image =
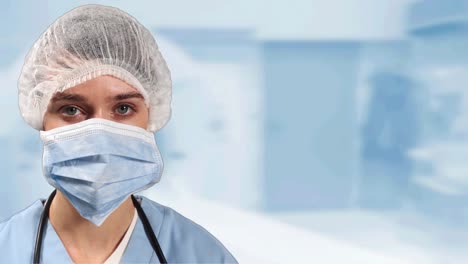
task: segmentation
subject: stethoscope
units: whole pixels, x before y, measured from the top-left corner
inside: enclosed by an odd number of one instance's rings
[[[132,201],[137,211],[139,217],[142,222],[145,233],[154,251],[157,255],[160,263],[167,263],[167,262],[156,237],[146,215],[141,207],[140,203],[136,199],[133,195],[131,195]],[[46,202],[42,213],[40,219],[36,236],[36,240],[34,250],[34,259],[33,263],[40,263],[42,244],[44,234],[43,234],[46,226],[49,215],[50,206],[52,201],[56,193],[55,189],[50,195]]]

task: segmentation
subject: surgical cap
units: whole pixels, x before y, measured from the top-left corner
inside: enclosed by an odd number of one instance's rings
[[[40,36],[27,55],[18,81],[19,97],[19,107],[24,120],[35,129],[43,130],[43,119],[50,100],[56,92],[62,92],[67,89],[102,75],[110,75],[120,79],[131,85],[142,94],[149,109],[149,123],[148,130],[155,132],[164,126],[170,118],[172,86],[170,72],[151,33],[134,18],[121,10],[113,7],[98,5],[84,5],[70,11],[59,18]]]

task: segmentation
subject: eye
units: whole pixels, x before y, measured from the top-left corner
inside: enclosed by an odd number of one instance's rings
[[[128,105],[124,104],[122,105],[121,105],[116,108],[116,112],[121,115],[125,115],[129,114],[133,109]]]
[[[80,113],[81,112],[77,107],[71,106],[67,106],[62,109],[62,113],[64,113],[66,115],[70,116],[74,116]]]

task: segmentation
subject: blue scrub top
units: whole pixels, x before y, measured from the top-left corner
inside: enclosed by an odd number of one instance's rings
[[[141,201],[141,205],[148,218],[168,263],[238,263],[235,259],[223,245],[212,235],[202,227],[181,215],[172,209],[161,205],[142,196],[135,196]],[[39,221],[43,208],[43,203],[39,200],[30,206],[16,214],[0,224],[0,258],[2,263],[33,263],[33,250]],[[120,263],[159,263],[158,257],[152,248],[145,234],[141,220],[138,220],[122,259]],[[44,233],[41,263],[73,263],[52,225],[48,222],[47,227]]]

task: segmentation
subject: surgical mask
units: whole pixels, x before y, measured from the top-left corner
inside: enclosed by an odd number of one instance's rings
[[[152,133],[138,127],[123,124],[103,119],[89,119],[78,123],[40,132],[40,136],[44,145],[43,160],[43,168],[44,176],[51,185],[62,192],[82,217],[98,226],[133,193],[149,188],[159,181],[163,170],[163,162],[159,151]]]

